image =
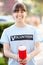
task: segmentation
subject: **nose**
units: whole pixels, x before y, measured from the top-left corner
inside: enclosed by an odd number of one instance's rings
[[[23,13],[20,11],[17,13],[20,15]]]

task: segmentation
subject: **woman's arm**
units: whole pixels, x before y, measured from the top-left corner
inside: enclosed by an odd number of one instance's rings
[[[35,56],[39,53],[41,49],[40,48],[40,42],[36,42],[35,45],[35,50],[34,51],[30,53],[30,58],[34,57]]]
[[[35,44],[35,48],[31,53],[26,56],[28,57],[21,62],[26,63],[28,62],[35,56],[40,52],[40,42],[36,42]]]
[[[12,53],[11,53],[10,49],[10,45],[8,43],[4,43],[3,46],[4,51],[4,55],[9,58],[13,58],[13,59],[17,60],[17,55],[16,55]]]

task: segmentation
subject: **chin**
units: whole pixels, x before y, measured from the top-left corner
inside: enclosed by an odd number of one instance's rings
[[[24,20],[18,20],[18,22],[22,22]]]
[[[17,22],[21,22],[23,21],[19,21]]]

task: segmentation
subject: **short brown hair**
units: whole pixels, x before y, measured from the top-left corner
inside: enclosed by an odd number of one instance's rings
[[[13,7],[13,12],[19,11],[20,8],[22,11],[26,11],[26,6],[22,3],[16,3]]]

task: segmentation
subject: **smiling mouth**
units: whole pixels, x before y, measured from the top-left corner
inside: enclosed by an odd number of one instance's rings
[[[23,16],[15,16],[18,18],[23,18]]]
[[[17,17],[21,19],[23,17]]]

